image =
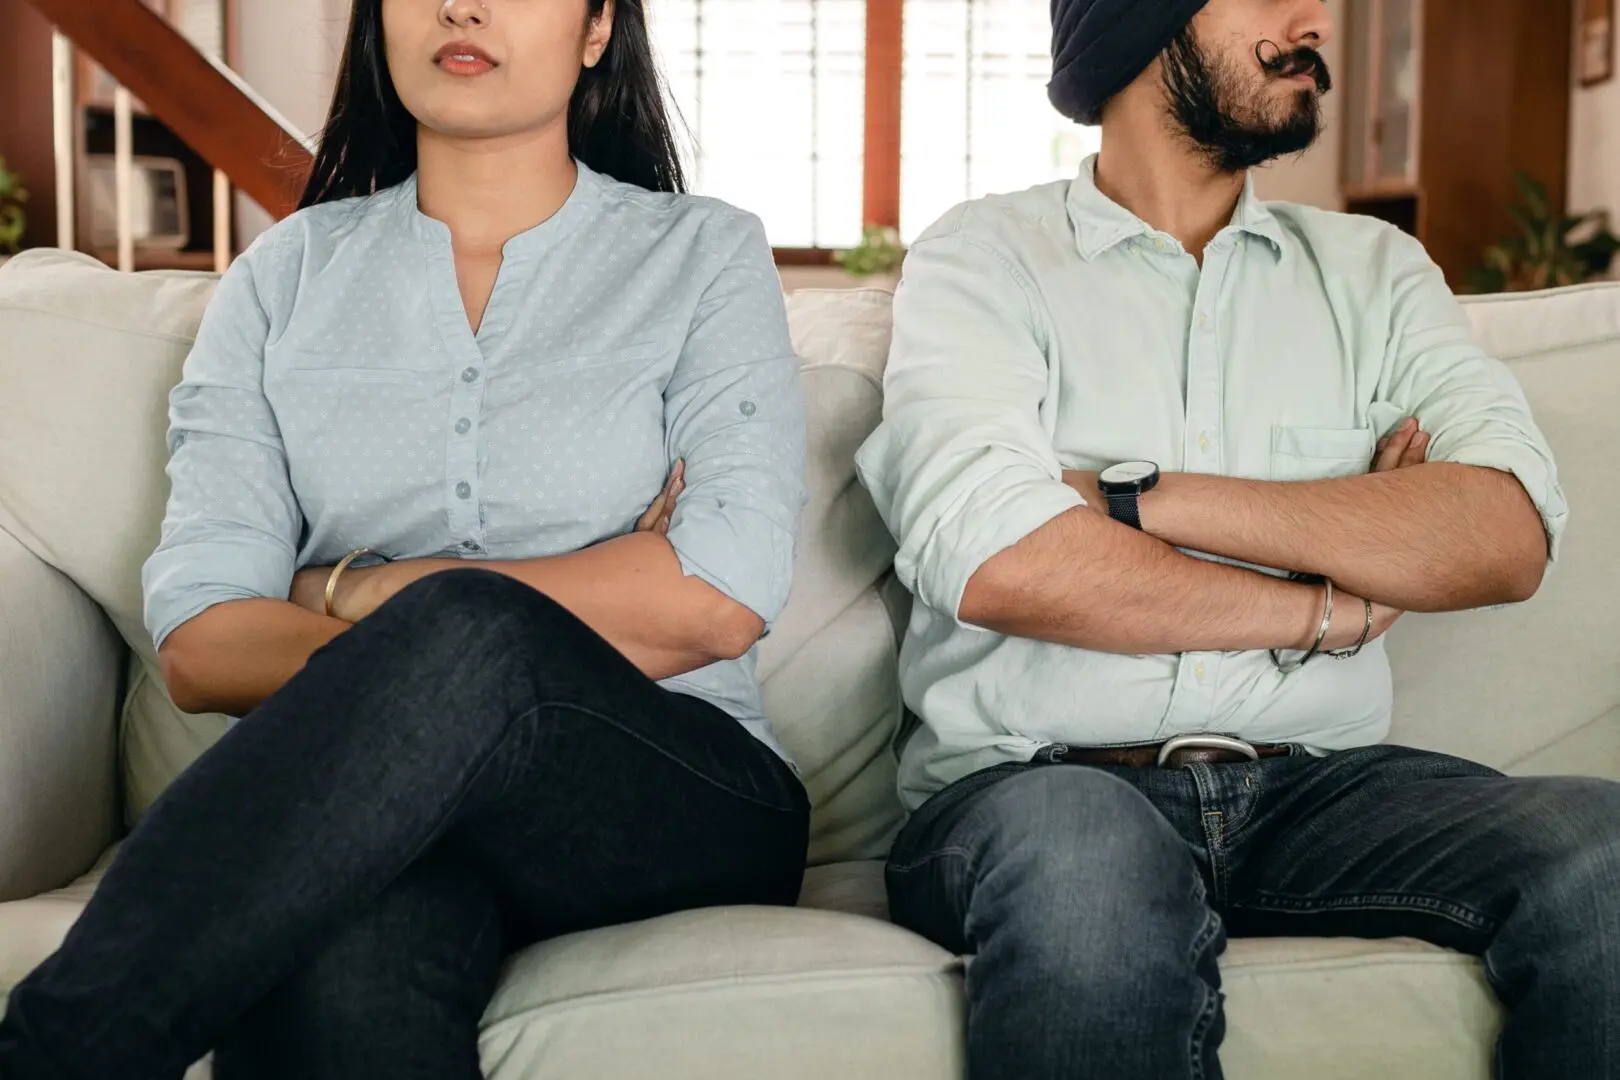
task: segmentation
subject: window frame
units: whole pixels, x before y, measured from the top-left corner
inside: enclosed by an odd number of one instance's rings
[[[866,0],[864,153],[862,226],[874,225],[898,228],[900,223],[901,122],[903,74],[903,20],[904,0]],[[777,266],[833,266],[836,250],[826,248],[773,248]]]

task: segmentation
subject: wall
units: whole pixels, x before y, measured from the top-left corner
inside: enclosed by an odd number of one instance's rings
[[[1572,92],[1568,205],[1573,212],[1608,209],[1613,227],[1620,224],[1620,78],[1602,85],[1588,89],[1577,85]]]
[[[237,72],[300,132],[313,135],[324,125],[348,23],[350,0],[238,0],[235,36],[239,51]],[[249,199],[237,197],[237,237],[242,248],[270,224],[271,218]]]
[[[20,174],[31,197],[25,207],[27,219],[24,247],[56,245],[56,210],[54,136],[52,90],[52,26],[25,0],[0,0],[0,152],[10,169]]]

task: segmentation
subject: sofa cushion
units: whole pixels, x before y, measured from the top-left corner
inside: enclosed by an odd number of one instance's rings
[[[718,908],[563,937],[512,956],[484,1019],[481,1048],[485,1074],[493,1080],[551,1076],[596,1080],[657,1076],[661,1080],[894,1080],[960,1080],[963,1064],[963,962],[919,937],[867,916],[883,910],[882,863],[867,861],[812,869],[799,909]],[[1410,941],[1242,939],[1233,941],[1222,964],[1229,1032],[1220,1055],[1228,1075],[1260,1080],[1361,1080],[1480,1080],[1489,1075],[1490,1051],[1501,1020],[1477,960]],[[89,876],[59,893],[0,907],[0,994],[53,948],[87,899],[108,860]]]
[[[8,329],[0,338],[0,527],[20,539],[35,555],[64,573],[103,608],[132,652],[121,722],[125,815],[132,823],[174,776],[224,732],[223,716],[188,717],[173,706],[162,686],[142,617],[141,566],[157,540],[167,494],[167,402],[215,284],[214,275],[186,273],[119,274],[86,255],[44,250],[26,252],[0,268],[0,309]]]

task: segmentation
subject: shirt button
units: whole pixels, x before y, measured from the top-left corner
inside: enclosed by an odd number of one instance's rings
[[[1156,238],[1154,241],[1154,247],[1157,251],[1162,252],[1166,250],[1166,242],[1161,238]]]
[[[1207,452],[1211,444],[1211,438],[1207,432],[1201,432],[1198,436],[1198,443],[1200,450]]]
[[[1198,316],[1197,324],[1200,329],[1207,329],[1211,323],[1207,313],[1203,313]]]
[[[464,500],[469,498],[471,493],[471,488],[469,483],[464,481],[457,484],[455,491],[458,497]]]
[[[474,367],[468,367],[463,371],[461,376],[463,381],[470,384],[478,378],[479,371]]]
[[[1197,678],[1201,681],[1206,678],[1207,670],[1205,663],[1200,661],[1195,664],[1194,672]]]
[[[464,435],[470,430],[471,422],[469,418],[460,418],[455,425],[455,433]]]

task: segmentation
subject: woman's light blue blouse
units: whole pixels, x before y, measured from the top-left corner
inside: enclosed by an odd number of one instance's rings
[[[674,460],[686,460],[686,485],[668,535],[683,567],[772,622],[786,601],[804,489],[804,413],[778,276],[759,220],[714,199],[646,192],[580,167],[573,195],[551,219],[511,240],[479,331],[473,334],[460,297],[448,227],[418,211],[415,178],[381,193],[302,210],[264,234],[224,275],[170,403],[171,496],[159,546],[145,566],[146,622],[156,642],[213,604],[244,598],[287,598],[293,572],[365,546],[394,559],[455,556],[478,560],[518,560],[563,554],[626,533],[658,493]],[[667,681],[667,687],[716,703],[770,744],[750,654]]]

